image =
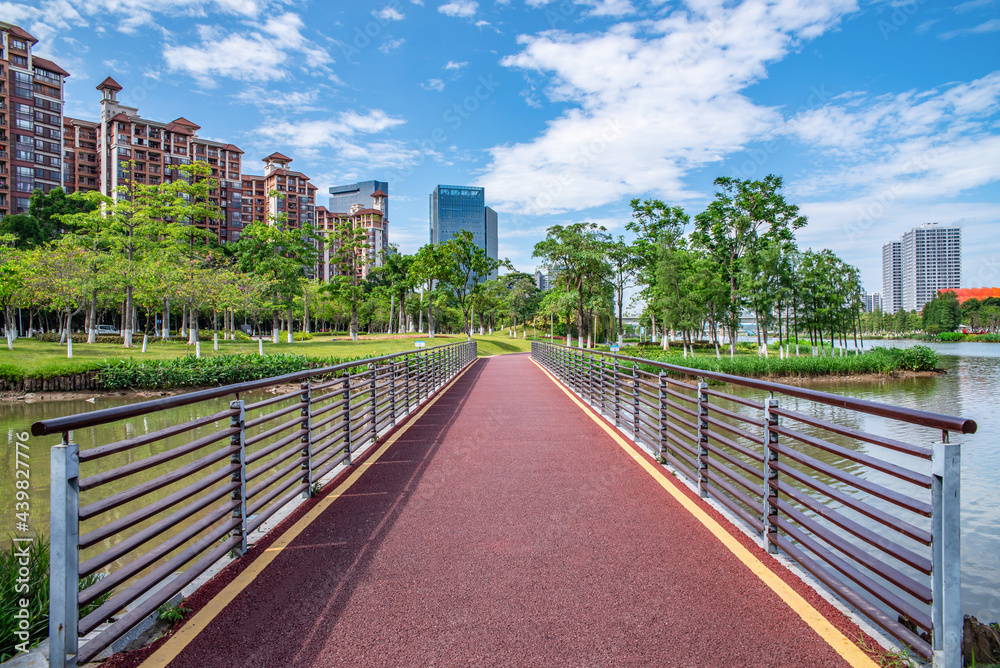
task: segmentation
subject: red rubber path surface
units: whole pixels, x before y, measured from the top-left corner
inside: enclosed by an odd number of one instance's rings
[[[525,355],[507,355],[479,360],[339,499],[316,520],[171,662],[171,667],[352,666],[843,666],[848,664],[653,479]]]

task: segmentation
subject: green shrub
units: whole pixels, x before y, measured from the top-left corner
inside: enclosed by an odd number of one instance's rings
[[[18,653],[17,646],[23,642],[17,635],[22,620],[17,615],[21,614],[21,599],[26,599],[28,618],[26,622],[28,636],[27,647],[33,647],[48,636],[49,580],[48,568],[49,562],[49,544],[44,538],[36,538],[26,546],[28,576],[23,578],[19,572],[23,565],[21,561],[24,557],[17,552],[17,544],[6,548],[0,547],[0,661],[4,661]],[[108,600],[110,591],[80,609],[80,618],[86,616]],[[94,574],[80,581],[80,591],[97,582],[104,574]]]
[[[937,335],[937,340],[944,342],[952,342],[961,341],[966,339],[966,335],[960,332],[942,332]]]

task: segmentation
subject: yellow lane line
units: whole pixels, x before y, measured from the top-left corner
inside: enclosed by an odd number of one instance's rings
[[[845,636],[806,600],[762,562],[692,500],[680,490],[663,469],[651,463],[623,439],[599,416],[578,398],[546,369],[536,361],[532,360],[551,380],[659,483],[673,497],[717,538],[721,543],[775,593],[810,627],[850,665],[877,668],[877,664],[854,643]]]
[[[245,589],[260,575],[262,571],[310,525],[355,483],[405,432],[431,408],[444,393],[465,374],[471,364],[443,388],[415,415],[393,434],[370,456],[357,466],[354,472],[278,538],[229,584],[202,608],[166,642],[141,664],[139,668],[155,668],[167,666],[217,616]]]

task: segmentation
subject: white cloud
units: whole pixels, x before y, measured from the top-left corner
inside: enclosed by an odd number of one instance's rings
[[[427,81],[420,84],[420,87],[426,90],[431,90],[439,92],[443,91],[445,87],[444,81],[438,78],[432,78]]]
[[[382,20],[389,21],[396,21],[404,19],[405,15],[392,5],[389,5],[375,13],[376,17]]]
[[[381,110],[373,110],[365,113],[352,111],[339,113],[335,118],[302,121],[273,120],[256,128],[252,133],[255,138],[264,140],[270,145],[276,144],[293,148],[297,154],[307,158],[322,158],[329,160],[332,152],[334,160],[352,163],[352,167],[364,166],[370,169],[383,168],[401,169],[420,162],[422,155],[419,150],[408,148],[404,143],[393,140],[370,141],[364,135],[373,135],[406,123],[403,119],[392,117]]]
[[[973,27],[964,29],[959,29],[942,33],[940,37],[946,40],[961,36],[968,35],[982,34],[1000,31],[1000,19],[994,18]]]
[[[201,25],[196,29],[201,43],[193,46],[167,45],[163,53],[169,70],[188,73],[206,86],[213,86],[215,77],[226,77],[246,81],[266,81],[287,78],[293,55],[303,57],[306,67],[323,70],[332,60],[328,53],[304,37],[301,32],[304,24],[298,15],[287,12],[269,19],[258,29],[227,33],[221,27]]]
[[[287,91],[269,90],[259,86],[246,86],[234,97],[241,102],[251,104],[265,110],[279,110],[284,113],[300,113],[314,111],[320,109],[315,104],[318,94],[316,89]]]
[[[478,3],[473,0],[452,0],[454,1],[439,6],[438,11],[448,16],[468,18],[474,16],[478,8]]]
[[[444,66],[444,70],[459,70],[469,66],[467,61],[458,62],[450,60]]]
[[[399,38],[395,39],[386,39],[379,47],[379,51],[386,55],[402,47],[405,43],[405,38]]]
[[[742,90],[766,76],[766,65],[785,56],[799,41],[816,36],[835,26],[843,15],[857,9],[853,0],[781,0],[773,3],[747,2],[734,6],[708,2],[703,12],[676,10],[661,20],[619,24],[600,34],[569,34],[558,30],[519,38],[523,50],[502,60],[504,66],[549,75],[548,98],[571,106],[532,141],[494,146],[490,151],[492,160],[480,181],[504,211],[525,211],[537,214],[586,209],[644,193],[674,200],[693,199],[684,182],[688,173],[717,161],[773,131],[783,121],[777,110],[753,103]]]
[[[483,20],[479,20],[475,22],[474,26],[480,28],[491,25],[490,22]]]

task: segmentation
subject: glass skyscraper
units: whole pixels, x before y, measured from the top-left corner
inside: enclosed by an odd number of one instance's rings
[[[474,243],[486,251],[489,257],[497,260],[498,254],[497,213],[485,205],[485,196],[484,189],[479,187],[439,185],[430,195],[430,222],[429,239],[431,243],[439,243],[447,241],[460,231],[466,230],[472,233]]]

